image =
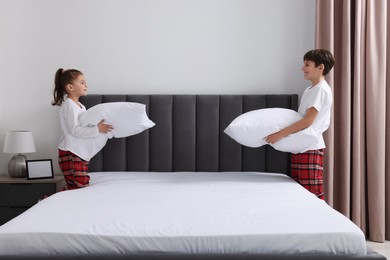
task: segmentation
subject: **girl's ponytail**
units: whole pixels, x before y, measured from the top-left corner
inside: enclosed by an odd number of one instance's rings
[[[64,101],[65,89],[61,84],[60,79],[63,72],[63,69],[61,68],[57,70],[55,74],[54,85],[53,95],[54,99],[51,104],[54,106],[55,105],[61,106],[62,102]]]

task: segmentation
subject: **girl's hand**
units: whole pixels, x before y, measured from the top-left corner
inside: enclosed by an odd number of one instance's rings
[[[113,128],[112,125],[106,124],[105,125],[104,120],[103,120],[99,122],[98,125],[97,124],[100,133],[106,133],[110,132]]]

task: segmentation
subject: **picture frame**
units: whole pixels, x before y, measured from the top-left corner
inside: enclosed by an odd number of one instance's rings
[[[27,179],[30,180],[39,179],[43,179],[54,178],[53,169],[52,159],[42,159],[38,160],[26,160],[26,165]]]

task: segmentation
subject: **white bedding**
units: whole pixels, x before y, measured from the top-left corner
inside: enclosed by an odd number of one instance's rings
[[[83,189],[60,192],[40,202],[21,215],[0,227],[0,255],[25,254],[128,254],[144,252],[173,253],[313,253],[340,254],[366,254],[366,246],[364,234],[355,224],[320,200],[285,175],[249,172],[196,173],[106,172],[104,173],[91,173],[91,185]]]

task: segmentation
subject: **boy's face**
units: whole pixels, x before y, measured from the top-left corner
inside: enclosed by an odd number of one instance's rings
[[[315,66],[315,62],[307,60],[305,60],[303,65],[302,70],[304,73],[304,78],[313,82],[318,82],[323,76],[324,65],[322,64],[317,67]]]

